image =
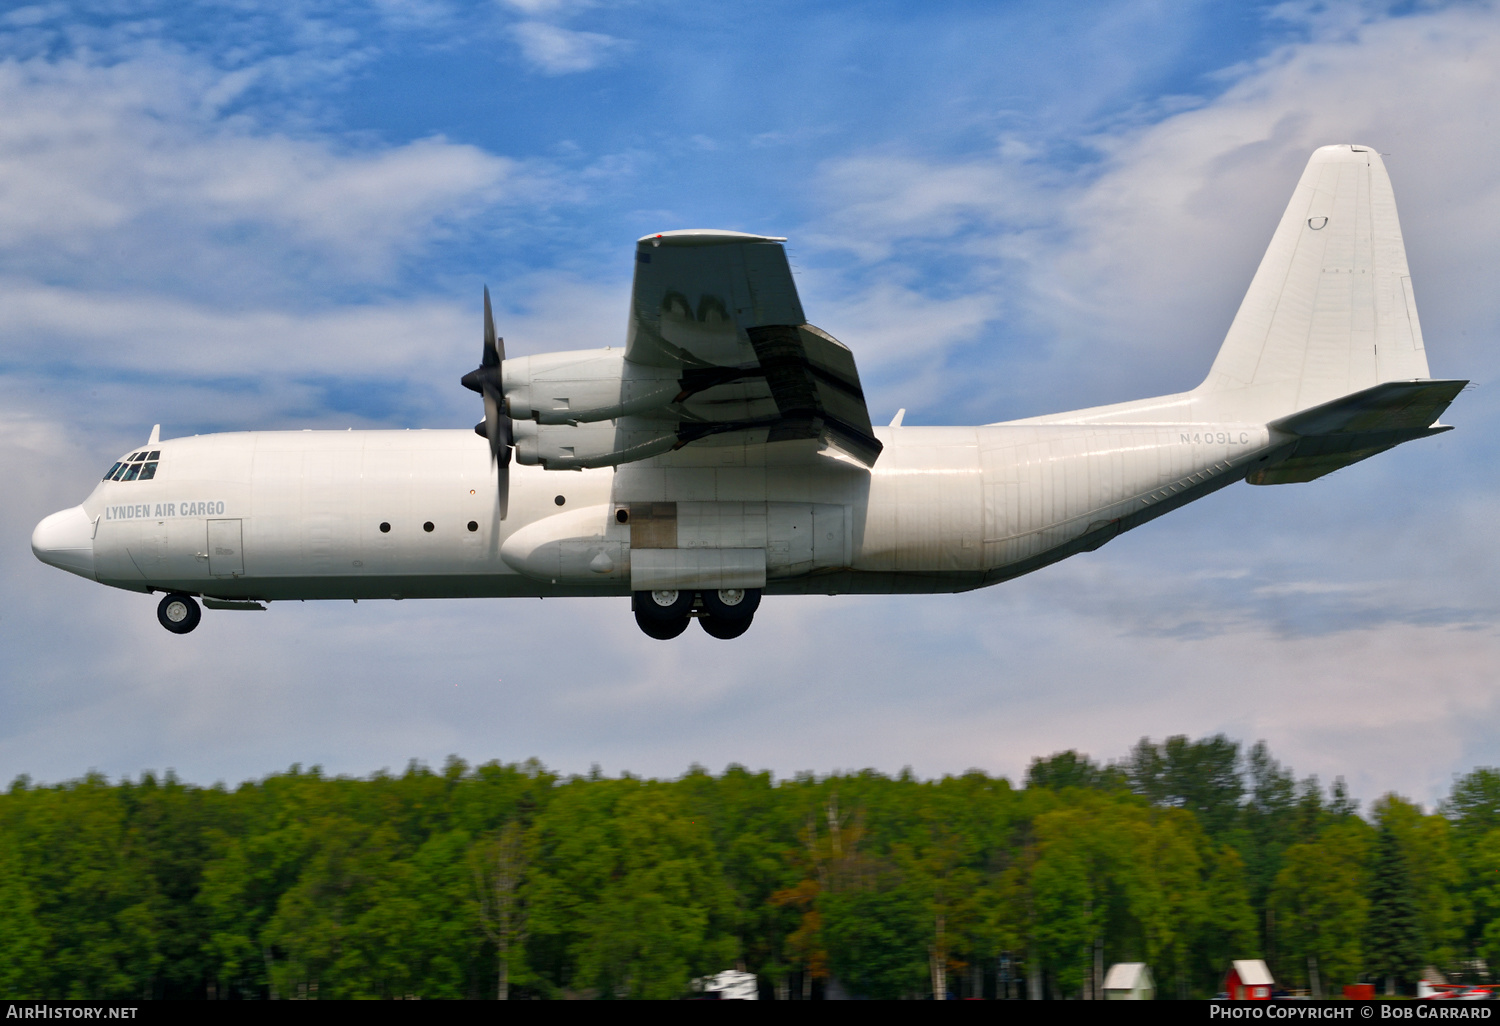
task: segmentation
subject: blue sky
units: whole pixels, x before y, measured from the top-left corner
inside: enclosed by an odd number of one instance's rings
[[[389,2],[37,4],[0,13],[0,406],[10,498],[0,516],[0,777],[173,769],[192,780],[245,779],[300,761],[354,774],[454,754],[673,775],[692,762],[773,768],[1023,772],[1031,757],[1069,746],[1117,758],[1141,735],[1225,733],[1268,743],[1301,773],[1342,774],[1367,801],[1390,788],[1430,802],[1459,770],[1500,762],[1493,429],[1500,201],[1500,19],[1490,4],[889,3]],[[1389,155],[1434,374],[1476,380],[1446,418],[1460,428],[1302,487],[1234,488],[1034,577],[966,596],[768,601],[744,645],[695,637],[667,647],[639,636],[622,602],[454,602],[277,607],[261,616],[212,615],[187,639],[158,630],[148,599],[107,591],[35,563],[26,544],[36,520],[84,496],[100,470],[160,421],[166,436],[248,428],[467,426],[477,410],[456,379],[476,357],[479,285],[488,282],[512,353],[613,344],[622,336],[633,238],[670,227],[725,227],[787,236],[808,316],[854,348],[877,420],[908,407],[907,423],[973,424],[1189,388],[1205,373],[1308,152],[1338,140],[1369,143]]]

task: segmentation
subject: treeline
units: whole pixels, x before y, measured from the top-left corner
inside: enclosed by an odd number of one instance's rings
[[[1361,978],[1408,988],[1426,965],[1470,977],[1500,959],[1500,771],[1482,768],[1460,779],[1436,813],[1389,794],[1361,816],[1341,784],[1296,779],[1258,744],[1247,752],[1222,736],[1139,743],[1126,761],[1104,767],[1072,751],[1033,763],[1023,788],[978,772],[932,781],[867,772],[781,780],[733,766],[716,776],[696,767],[676,781],[555,776],[537,763],[410,767],[404,774],[338,779],[298,768],[229,790],[148,775],[114,784],[97,775],[55,786],[17,779],[0,798],[0,998],[680,997],[697,977],[739,966],[760,975],[766,996],[806,999],[836,987],[861,996],[1092,997],[1114,961],[1149,962],[1161,996],[1212,996],[1230,959],[1265,957],[1282,985],[1328,994]]]

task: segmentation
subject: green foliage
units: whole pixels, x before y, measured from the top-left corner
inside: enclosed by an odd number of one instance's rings
[[[1195,742],[1181,735],[1168,738],[1158,746],[1144,737],[1133,750],[1127,768],[1131,788],[1156,805],[1184,808],[1196,813],[1203,829],[1216,838],[1236,825],[1245,788],[1239,770],[1239,745],[1220,734]]]
[[[42,927],[37,919],[29,888],[22,872],[22,863],[6,834],[0,831],[0,994],[16,999],[40,996],[42,962],[46,948],[46,938]]]
[[[1276,913],[1278,964],[1272,968],[1278,979],[1294,978],[1324,996],[1337,994],[1341,985],[1356,982],[1362,968],[1362,944],[1369,912],[1368,883],[1372,828],[1360,821],[1328,825],[1315,840],[1291,846],[1285,853],[1284,866],[1276,877],[1271,898]]]
[[[1367,968],[1378,978],[1392,978],[1397,981],[1411,980],[1421,973],[1423,952],[1413,885],[1406,856],[1394,829],[1387,823],[1382,825],[1377,836],[1371,879],[1369,918],[1365,949]]]
[[[1115,790],[1126,784],[1125,774],[1117,768],[1101,766],[1090,760],[1087,756],[1072,750],[1053,754],[1047,759],[1035,758],[1028,771],[1026,783],[1027,788],[1046,788],[1054,791],[1069,788],[1082,788],[1102,790]]]
[[[681,795],[668,786],[629,780],[602,782],[575,781],[561,788],[546,813],[538,818],[533,838],[530,916],[533,933],[562,940],[569,961],[568,983],[608,997],[671,998],[687,992],[691,978],[716,972],[734,961],[739,944],[731,931],[736,904],[711,841],[710,823],[698,821]]]
[[[823,927],[832,956],[831,966],[835,975],[856,995],[878,999],[894,999],[925,992],[930,938],[928,905],[914,888],[900,885],[886,889],[860,890],[829,895],[822,901]]]
[[[1411,900],[1415,908],[1415,927],[1418,946],[1416,972],[1428,965],[1451,967],[1464,956],[1464,929],[1470,919],[1469,896],[1465,893],[1463,868],[1453,826],[1447,818],[1438,814],[1424,814],[1420,807],[1395,795],[1387,795],[1375,803],[1372,812],[1381,829],[1391,831],[1401,857],[1401,865],[1408,876]]]
[[[1200,956],[1198,963],[1201,973],[1212,974],[1221,971],[1234,960],[1261,957],[1261,948],[1256,914],[1251,905],[1245,863],[1238,851],[1226,845],[1212,857],[1212,865],[1206,887],[1207,910],[1200,942]]]
[[[931,781],[867,772],[780,780],[733,765],[718,776],[696,767],[675,782],[589,776],[560,780],[538,764],[448,764],[350,780],[299,767],[229,791],[149,776],[112,785],[97,775],[50,787],[19,779],[0,798],[0,993],[39,998],[245,997],[266,998],[680,997],[696,978],[740,964],[779,987],[821,980],[873,998],[974,992],[974,976],[1002,956],[1054,997],[1089,994],[1101,964],[1148,961],[1163,997],[1212,995],[1229,960],[1266,954],[1282,985],[1336,987],[1368,974],[1483,957],[1500,965],[1500,772],[1483,768],[1458,781],[1438,816],[1391,795],[1371,807],[1375,832],[1337,779],[1331,794],[1277,764],[1263,745],[1180,737],[1138,743],[1125,763],[1105,767],[1072,750],[1032,763],[1024,790],[977,771]]]
[[[1449,798],[1442,806],[1442,813],[1453,821],[1461,837],[1469,841],[1482,837],[1500,827],[1500,769],[1482,766],[1456,781]]]

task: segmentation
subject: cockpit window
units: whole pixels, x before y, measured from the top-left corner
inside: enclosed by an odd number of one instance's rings
[[[141,450],[130,454],[113,465],[104,477],[104,481],[115,481],[120,482],[140,480],[152,480],[156,475],[161,450]]]

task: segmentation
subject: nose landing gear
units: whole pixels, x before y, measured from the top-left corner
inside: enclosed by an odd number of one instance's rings
[[[171,593],[164,597],[158,607],[158,618],[163,627],[176,634],[185,634],[194,630],[201,620],[201,607],[191,596],[179,593]]]
[[[760,600],[760,589],[725,589],[698,593],[672,590],[642,591],[633,593],[632,604],[637,624],[648,636],[660,640],[669,640],[680,636],[687,628],[690,619],[696,616],[705,632],[713,637],[726,640],[738,637],[748,630]]]

